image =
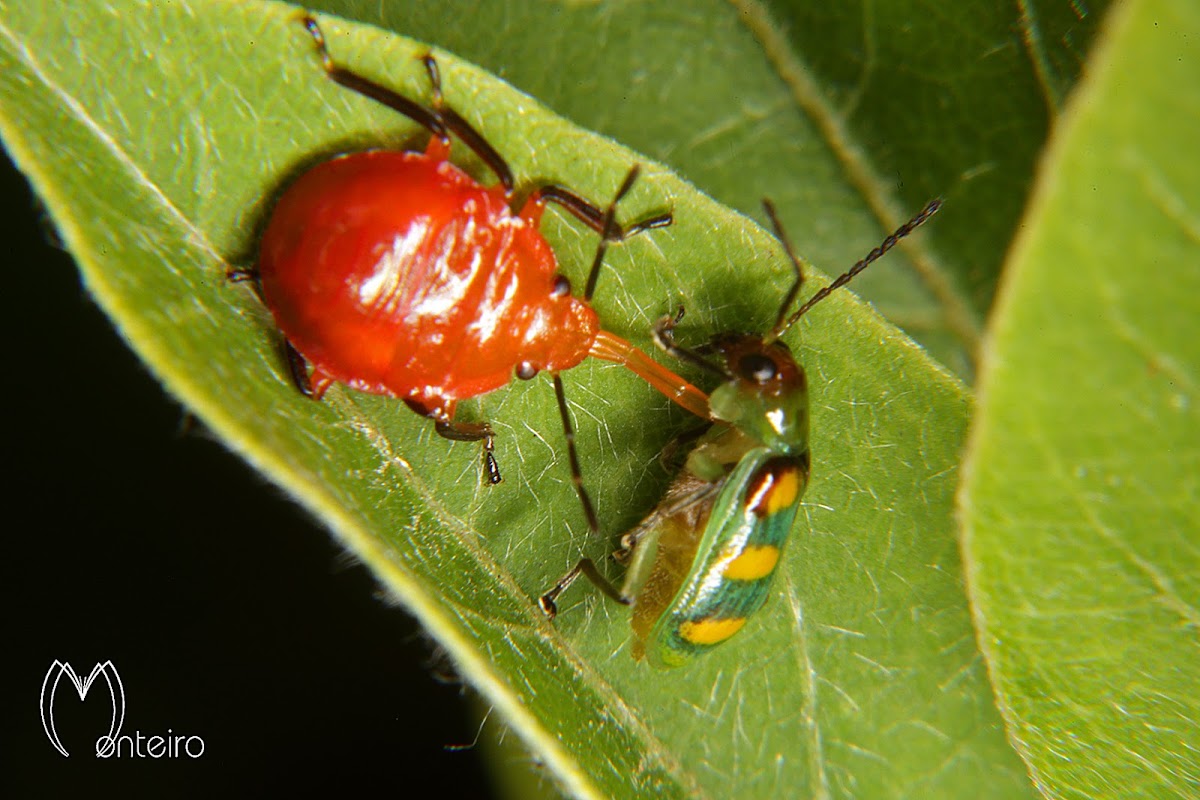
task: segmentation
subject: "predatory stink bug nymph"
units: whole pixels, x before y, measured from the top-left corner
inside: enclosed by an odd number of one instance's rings
[[[302,173],[283,190],[264,230],[257,268],[231,271],[231,279],[255,281],[282,334],[293,381],[305,395],[318,400],[332,383],[398,399],[434,422],[436,432],[447,439],[482,442],[486,477],[492,485],[500,481],[490,424],[455,419],[457,403],[504,387],[514,376],[527,380],[544,371],[552,374],[575,483],[591,529],[599,526],[582,482],[560,373],[590,356],[621,363],[677,402],[703,415],[705,395],[619,337],[602,329],[591,300],[607,247],[672,222],[668,211],[626,225],[616,222],[616,205],[633,187],[639,171],[634,165],[605,209],[560,184],[542,183],[518,194],[511,167],[483,135],[444,101],[437,61],[428,53],[422,58],[432,91],[432,103],[426,107],[334,61],[316,18],[306,14],[300,20],[311,38],[323,73],[337,84],[401,113],[425,128],[431,134],[424,151],[378,149],[341,154]],[[583,294],[575,296],[539,226],[548,203],[554,203],[601,237]],[[496,175],[497,182],[486,187],[451,162],[451,135],[457,136]]]

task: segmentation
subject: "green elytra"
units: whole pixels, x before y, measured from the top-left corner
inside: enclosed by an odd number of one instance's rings
[[[763,202],[778,238],[795,269],[795,280],[782,301],[775,326],[766,335],[724,334],[703,348],[687,349],[675,344],[673,331],[682,314],[660,320],[655,329],[655,341],[669,354],[720,375],[723,381],[708,397],[711,427],[701,436],[661,502],[637,527],[622,536],[614,559],[629,566],[619,590],[599,573],[593,562],[585,557],[539,600],[549,618],[557,614],[556,598],[582,574],[616,602],[632,606],[633,655],[659,667],[679,666],[729,640],[764,604],[810,475],[809,398],[805,372],[780,337],[813,306],[844,285],[936,213],[942,202],[936,199],[847,271],[788,315],[804,281],[803,270],[769,200]]]

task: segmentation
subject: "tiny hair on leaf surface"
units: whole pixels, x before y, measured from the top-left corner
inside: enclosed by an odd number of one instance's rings
[[[268,313],[251,289],[225,280],[227,271],[252,264],[260,226],[283,185],[306,167],[349,148],[422,148],[428,136],[409,121],[326,80],[294,7],[274,3],[210,2],[186,5],[110,0],[70,4],[51,16],[23,4],[5,3],[0,32],[0,134],[45,203],[95,299],[162,382],[229,445],[316,514],[449,651],[457,666],[569,794],[586,797],[860,795],[878,797],[1032,796],[1023,767],[1005,738],[970,625],[951,510],[970,398],[963,386],[908,339],[845,291],[831,296],[784,337],[808,370],[813,399],[813,476],[768,606],[732,644],[669,680],[656,680],[629,656],[628,612],[584,595],[564,605],[554,625],[543,619],[534,598],[582,553],[603,559],[612,541],[654,505],[670,478],[657,454],[688,422],[658,394],[620,368],[587,362],[565,375],[587,484],[599,513],[603,537],[589,537],[565,466],[555,397],[546,378],[511,385],[461,407],[465,417],[493,420],[506,481],[495,488],[480,484],[477,444],[449,444],[396,401],[335,388],[314,404],[292,387]],[[653,321],[685,301],[689,314],[676,333],[682,343],[698,343],[725,329],[768,329],[792,268],[770,232],[713,201],[654,161],[576,126],[452,53],[435,50],[447,101],[505,155],[522,187],[553,179],[591,198],[608,199],[635,162],[643,172],[619,211],[626,221],[670,209],[677,222],[610,248],[594,303],[604,325],[646,349]],[[336,58],[410,98],[431,99],[420,57],[429,46],[373,28],[322,16],[322,27]],[[581,286],[595,248],[595,234],[554,209],[542,224],[566,274]],[[455,161],[481,180],[491,180],[483,166],[456,147]],[[821,267],[836,274],[866,250]],[[112,82],[115,69],[135,78]]]

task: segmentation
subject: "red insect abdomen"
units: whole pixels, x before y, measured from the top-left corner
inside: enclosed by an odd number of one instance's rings
[[[264,297],[284,335],[322,376],[365,391],[403,398],[426,412],[505,386],[519,363],[556,371],[573,367],[586,356],[599,326],[593,310],[567,293],[554,293],[557,260],[539,231],[540,204],[512,215],[502,188],[485,188],[446,160],[436,139],[429,153],[376,151],[344,155],[307,171],[283,193],[264,236],[259,267]]]

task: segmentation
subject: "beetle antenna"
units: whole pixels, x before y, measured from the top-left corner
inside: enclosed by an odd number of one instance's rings
[[[774,339],[783,333],[791,323],[785,324],[787,310],[795,300],[804,281],[804,276],[801,263],[778,217],[773,202],[768,198],[763,198],[764,209],[773,226],[777,238],[783,247],[795,270],[795,278],[781,304],[778,314],[776,323],[769,338]]]
[[[796,269],[798,277],[786,296],[776,324],[769,335],[771,339],[778,338],[815,305],[829,296],[832,292],[848,283],[855,277],[925,222],[939,210],[943,202],[940,197],[931,201],[916,215],[898,228],[862,259],[828,285],[818,291],[790,316],[785,318],[787,306],[795,299],[803,279],[800,264],[783,232],[769,201],[764,201],[779,238]]]

